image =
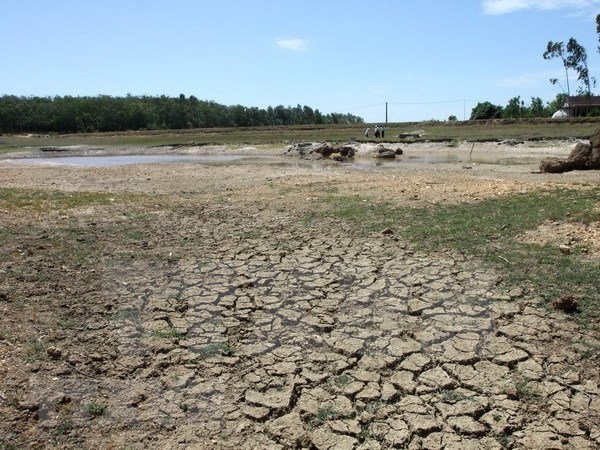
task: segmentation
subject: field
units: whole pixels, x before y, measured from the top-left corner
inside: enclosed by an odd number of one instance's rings
[[[528,121],[510,122],[389,124],[384,145],[405,151],[399,162],[380,164],[363,155],[356,164],[301,160],[284,154],[286,143],[296,141],[350,142],[362,151],[376,145],[362,137],[366,126],[288,127],[55,136],[37,135],[0,136],[0,411],[0,448],[200,448],[204,449],[553,448],[592,449],[600,446],[600,174],[592,171],[545,175],[537,170],[537,160],[547,156],[567,156],[577,139],[589,138],[600,122],[582,121]],[[203,164],[187,162],[91,167],[87,166],[19,164],[21,156],[158,154],[235,155],[241,158]],[[423,154],[455,155],[455,160],[431,162],[419,159]],[[472,155],[492,154],[505,164],[477,162]]]

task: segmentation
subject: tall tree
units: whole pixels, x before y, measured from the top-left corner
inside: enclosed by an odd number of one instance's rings
[[[557,42],[549,41],[547,45],[547,49],[543,54],[543,59],[548,60],[558,58],[562,60],[565,71],[567,87],[567,95],[570,96],[570,91],[568,70],[569,66],[563,42]],[[558,83],[558,78],[553,78],[549,80],[553,85]]]
[[[595,79],[590,77],[587,62],[587,53],[584,47],[579,44],[574,38],[570,38],[567,44],[567,51],[568,55],[567,60],[569,67],[573,68],[578,74],[578,79],[583,83],[583,87],[578,87],[578,93],[581,95],[591,96],[591,89],[592,85],[595,85]]]

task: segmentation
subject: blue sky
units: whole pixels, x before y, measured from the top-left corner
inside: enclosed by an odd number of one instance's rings
[[[3,63],[0,72],[0,95],[46,96],[65,95],[187,95],[228,105],[238,104],[258,107],[307,105],[324,113],[346,112],[361,116],[368,122],[384,122],[387,101],[389,122],[448,119],[451,114],[466,119],[477,102],[489,101],[504,107],[512,97],[520,96],[529,105],[531,97],[540,97],[545,103],[553,100],[562,87],[550,85],[549,78],[558,78],[566,91],[564,70],[559,60],[544,61],[542,55],[549,40],[566,42],[572,36],[587,49],[590,73],[600,79],[600,58],[595,18],[600,11],[600,0],[162,0],[1,0],[2,22],[0,37]],[[576,90],[575,74],[571,72],[571,91]]]

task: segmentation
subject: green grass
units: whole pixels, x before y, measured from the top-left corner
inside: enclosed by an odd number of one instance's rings
[[[210,343],[205,345],[191,350],[198,355],[198,359],[203,360],[212,357],[221,355],[226,356],[231,356],[235,353],[235,348],[231,346],[226,342],[221,342],[217,343]]]
[[[150,334],[154,337],[164,339],[170,339],[177,340],[182,338],[185,334],[177,330],[176,328],[172,327],[168,327],[168,328],[161,330],[154,331]]]
[[[19,189],[15,188],[0,188],[0,209],[10,210],[25,209],[32,211],[41,212],[63,210],[92,205],[107,205],[114,202],[114,195],[106,193],[82,192],[71,192],[47,190]]]
[[[84,408],[85,413],[91,418],[99,417],[105,415],[107,412],[107,406],[97,402],[92,402],[85,405]]]
[[[25,360],[28,362],[33,362],[43,360],[47,358],[46,351],[49,345],[43,341],[33,340],[26,344],[25,351]]]
[[[503,275],[503,281],[507,287],[529,287],[548,302],[565,295],[573,295],[581,300],[578,317],[593,326],[600,313],[600,264],[586,258],[575,250],[569,254],[562,253],[555,244],[539,245],[520,242],[516,237],[523,231],[536,229],[541,223],[556,221],[574,221],[586,223],[600,219],[600,188],[585,191],[560,189],[509,195],[470,203],[454,204],[423,208],[400,207],[361,196],[328,196],[323,199],[322,209],[313,214],[334,216],[349,222],[356,230],[368,234],[389,227],[400,230],[400,234],[419,250],[430,252],[453,250],[476,257],[497,267]]]
[[[339,414],[332,405],[328,404],[320,407],[316,412],[314,416],[310,419],[309,424],[312,427],[317,427],[321,425],[330,420],[337,418]]]

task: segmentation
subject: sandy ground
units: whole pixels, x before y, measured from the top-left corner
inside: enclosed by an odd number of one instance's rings
[[[538,161],[545,156],[568,156],[574,141],[515,144],[424,144],[400,145],[405,154],[395,162],[379,163],[367,156],[372,147],[362,144],[355,162],[309,161],[283,156],[284,149],[202,147],[147,149],[143,153],[202,155],[236,154],[243,159],[209,164],[179,163],[95,167],[23,164],[16,157],[138,154],[140,149],[94,149],[79,147],[1,157],[0,182],[3,187],[111,193],[114,203],[40,212],[6,205],[0,208],[3,254],[0,269],[0,448],[305,448],[309,449],[400,448],[422,449],[453,448],[600,448],[600,375],[588,349],[600,349],[600,340],[556,311],[539,308],[536,295],[525,290],[502,291],[498,273],[480,262],[451,252],[433,255],[416,253],[399,233],[363,236],[332,217],[306,218],[327,193],[359,194],[407,206],[469,201],[541,188],[598,186],[599,172],[538,173]],[[528,241],[570,244],[574,236],[587,243],[593,256],[599,247],[599,226],[547,225],[522,237]],[[97,260],[76,259],[82,242],[94,249]],[[55,253],[53,247],[71,249],[73,254]]]

